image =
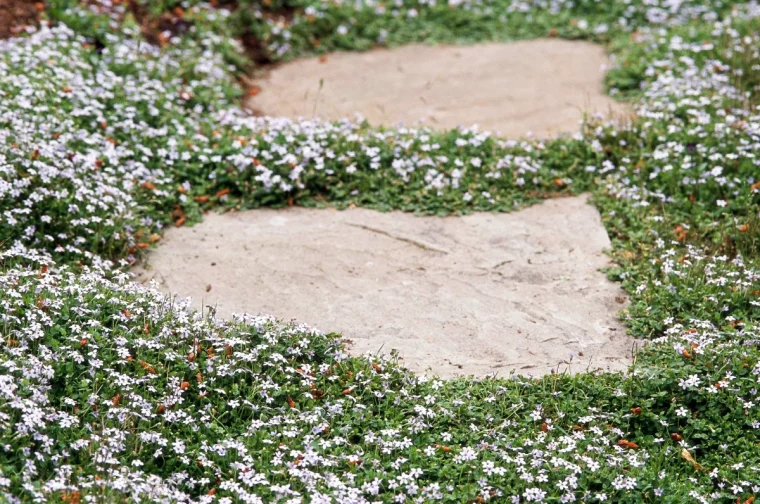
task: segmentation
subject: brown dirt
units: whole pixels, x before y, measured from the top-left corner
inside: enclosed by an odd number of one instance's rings
[[[31,25],[37,25],[41,10],[44,10],[44,3],[27,0],[0,0],[0,39],[9,38],[19,33],[19,28]]]
[[[295,208],[209,215],[197,226],[169,230],[160,246],[148,255],[149,268],[137,269],[141,282],[156,278],[163,290],[193,297],[197,308],[217,306],[219,315],[265,312],[284,319],[295,318],[325,331],[341,332],[351,343],[350,354],[398,351],[408,367],[421,373],[428,369],[443,377],[461,374],[543,374],[552,370],[623,369],[630,363],[632,344],[616,314],[627,305],[625,295],[618,285],[609,281],[599,270],[610,263],[602,250],[611,245],[596,210],[579,197],[554,199],[511,214],[480,213],[461,217],[420,217],[401,212],[381,213],[360,208],[343,211]]]
[[[390,50],[381,49],[360,53],[335,53],[322,58],[302,59],[275,67],[263,78],[255,82],[261,91],[247,101],[248,107],[272,116],[339,119],[360,113],[373,124],[395,125],[402,122],[409,126],[419,122],[437,128],[478,125],[483,129],[497,131],[510,138],[517,138],[531,132],[540,137],[577,131],[584,112],[598,112],[614,118],[626,118],[630,113],[626,107],[605,95],[602,82],[603,68],[609,62],[603,47],[586,42],[551,39],[540,39],[503,44],[492,43],[467,46],[438,46],[412,45]]]
[[[184,11],[181,7],[177,7],[169,11],[164,12],[157,16],[151,15],[148,7],[139,3],[135,0],[129,0],[128,5],[130,10],[135,17],[141,29],[143,35],[151,44],[162,46],[166,45],[168,40],[163,33],[167,31],[174,35],[182,34],[191,28],[191,23],[186,20]]]

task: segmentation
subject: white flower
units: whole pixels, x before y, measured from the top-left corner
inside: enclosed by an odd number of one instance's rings
[[[529,502],[540,502],[546,497],[547,493],[543,490],[539,488],[533,487],[534,488],[529,488],[523,493],[523,497]]]

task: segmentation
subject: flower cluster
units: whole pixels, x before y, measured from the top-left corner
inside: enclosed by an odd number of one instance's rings
[[[559,36],[613,37],[614,62],[606,81],[622,95],[640,98],[629,124],[605,124],[591,118],[578,136],[548,140],[508,141],[478,130],[382,129],[352,119],[334,123],[249,116],[237,109],[231,76],[241,47],[229,38],[237,14],[187,1],[164,6],[181,10],[183,21],[160,33],[161,48],[147,43],[123,3],[102,0],[55,10],[59,22],[0,43],[0,426],[0,496],[10,502],[85,501],[354,503],[377,502],[750,502],[760,489],[760,429],[758,395],[760,380],[760,99],[760,7],[751,3],[728,12],[722,3],[686,2],[630,1],[605,12],[593,2],[418,2],[374,3],[308,2],[285,24],[266,9],[246,11],[271,31],[270,50],[284,57],[329,32],[336,47],[356,47],[399,22],[415,33],[387,29],[386,42],[421,39],[427,28],[468,20],[482,39],[494,23],[517,36],[531,36],[557,23]],[[188,224],[210,209],[289,205],[358,205],[445,214],[477,210],[507,211],[552,195],[590,190],[612,240],[617,266],[608,272],[630,292],[632,302],[624,317],[631,334],[648,340],[629,372],[443,381],[409,373],[392,360],[346,356],[339,337],[260,315],[223,320],[190,310],[188,303],[132,282],[122,267],[160,239],[161,226]]]
[[[694,0],[680,1],[661,0],[620,2],[601,7],[592,1],[498,0],[397,0],[390,2],[371,0],[326,2],[315,0],[299,2],[278,2],[262,8],[259,2],[245,0],[240,3],[254,10],[250,26],[266,44],[269,58],[288,59],[305,52],[369,48],[375,46],[393,46],[417,41],[450,42],[458,39],[477,40],[528,38],[546,36],[580,37],[606,41],[615,33],[630,33],[653,27],[683,25],[699,19],[709,22],[715,21],[734,7],[734,2]],[[466,34],[462,33],[464,23],[468,25]]]

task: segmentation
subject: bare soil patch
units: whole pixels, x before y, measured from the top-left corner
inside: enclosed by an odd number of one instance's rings
[[[552,370],[623,369],[630,362],[633,340],[627,337],[616,313],[627,305],[623,291],[598,271],[609,263],[603,251],[610,243],[596,210],[581,197],[551,200],[512,214],[481,213],[460,217],[419,217],[401,212],[381,213],[360,208],[343,211],[295,208],[209,215],[199,226],[169,230],[162,244],[148,255],[149,268],[136,271],[141,282],[155,278],[164,290],[193,297],[195,306],[216,306],[219,314],[264,312],[286,319],[295,318],[328,332],[340,332],[353,343],[348,348],[352,354],[398,351],[407,367],[419,372],[428,370],[445,377],[461,374],[544,374]]]
[[[0,0],[0,39],[8,38],[18,34],[19,28],[31,25],[37,25],[40,11],[44,9],[44,2],[29,0]]]
[[[256,83],[260,92],[249,99],[246,106],[263,115],[330,119],[353,118],[357,111],[372,124],[395,125],[402,123],[411,126],[419,123],[441,129],[478,124],[481,129],[497,131],[509,138],[519,138],[531,132],[540,137],[578,131],[584,113],[601,113],[608,117],[623,118],[629,115],[627,107],[605,95],[602,82],[603,68],[610,62],[603,47],[588,42],[553,39],[540,39],[510,43],[495,43],[466,46],[438,46],[412,45],[390,50],[380,49],[362,53],[336,53],[323,58],[302,59],[276,67]]]

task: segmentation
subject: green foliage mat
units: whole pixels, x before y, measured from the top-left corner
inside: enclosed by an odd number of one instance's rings
[[[760,71],[758,6],[708,2],[387,2],[241,2],[221,10],[200,2],[88,3],[52,0],[46,17],[56,25],[3,42],[0,48],[0,402],[0,490],[5,501],[193,502],[751,502],[760,487],[759,344],[760,282],[760,118],[756,109]],[[191,311],[185,303],[131,283],[123,270],[160,239],[163,226],[196,223],[205,211],[293,205],[345,207],[351,205],[445,215],[477,211],[510,211],[558,194],[591,193],[611,237],[617,266],[607,273],[631,294],[631,307],[620,316],[642,344],[630,372],[442,381],[415,376],[389,360],[344,356],[339,337],[259,316],[226,321]],[[579,137],[530,142],[507,141],[476,130],[383,129],[361,124],[246,117],[236,109],[241,92],[234,79],[249,60],[237,37],[254,37],[259,58],[273,60],[337,49],[359,49],[417,41],[474,42],[539,36],[586,38],[606,43],[615,60],[605,79],[613,95],[636,100],[636,117],[627,125],[602,124],[590,117]]]

